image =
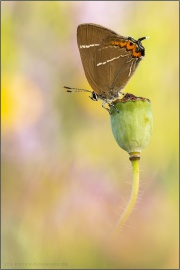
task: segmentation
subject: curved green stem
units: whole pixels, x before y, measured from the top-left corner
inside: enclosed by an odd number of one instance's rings
[[[133,159],[135,160],[131,160],[132,164],[133,172],[133,180],[131,194],[129,201],[123,213],[118,220],[115,228],[114,233],[118,233],[122,227],[123,225],[127,220],[133,209],[137,199],[139,188],[139,159]]]

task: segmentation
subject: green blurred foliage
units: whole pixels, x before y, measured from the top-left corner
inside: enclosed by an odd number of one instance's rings
[[[179,165],[178,154],[178,117],[179,37],[179,1],[127,1],[65,2],[5,1],[1,3],[2,41],[2,152],[2,268],[19,269],[103,268],[137,269],[177,269],[179,253],[178,246],[178,169]],[[140,64],[136,73],[127,85],[125,91],[148,98],[152,101],[154,124],[152,140],[147,148],[142,152],[141,163],[141,190],[136,208],[120,235],[115,239],[110,236],[116,221],[126,205],[131,189],[131,166],[127,154],[118,147],[111,132],[109,115],[101,107],[101,102],[92,102],[85,93],[67,94],[63,88],[64,85],[81,88],[90,89],[83,70],[76,42],[76,31],[78,24],[86,22],[101,24],[123,35],[137,38],[150,35],[150,39],[142,41],[146,51],[146,57]]]

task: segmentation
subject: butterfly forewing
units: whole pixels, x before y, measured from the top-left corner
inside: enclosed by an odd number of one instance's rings
[[[97,75],[96,54],[103,40],[104,39],[108,37],[117,35],[116,33],[108,29],[98,25],[90,24],[83,24],[78,26],[77,33],[77,40],[80,53],[83,66],[87,79],[93,90],[97,93],[98,93],[103,90],[102,89],[101,84],[99,84],[99,80],[97,80]]]

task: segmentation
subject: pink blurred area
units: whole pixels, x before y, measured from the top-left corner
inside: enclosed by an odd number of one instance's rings
[[[2,269],[62,269],[66,268],[125,269],[178,269],[179,254],[178,237],[179,216],[178,211],[178,165],[178,78],[179,74],[178,57],[178,27],[179,23],[178,2],[172,1],[132,1],[42,2],[8,1],[1,4],[2,40],[2,85],[1,97],[2,101],[1,116],[2,136],[1,140],[2,196]],[[86,93],[65,93],[64,85],[81,88],[90,89],[83,70],[76,41],[76,31],[78,24],[89,22],[100,24],[126,36],[132,36],[137,39],[142,36],[150,36],[150,40],[142,41],[146,49],[146,56],[124,91],[148,98],[152,101],[154,124],[153,136],[149,146],[142,152],[140,166],[140,191],[139,198],[133,213],[117,238],[112,238],[112,231],[130,196],[132,176],[131,164],[126,153],[118,147],[111,132],[109,115],[101,106],[101,102],[92,102]]]

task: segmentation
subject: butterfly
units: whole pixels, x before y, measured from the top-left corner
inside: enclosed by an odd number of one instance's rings
[[[68,92],[77,91],[90,92],[91,94],[90,98],[95,101],[99,100],[99,99],[103,101],[102,106],[109,111],[105,106],[105,104],[113,105],[112,101],[116,100],[122,92],[127,83],[134,73],[138,65],[145,55],[145,49],[142,44],[141,41],[148,37],[142,37],[136,40],[131,37],[124,37],[109,29],[99,25],[89,23],[91,24],[82,24],[77,27],[77,42],[85,74],[88,81],[93,91],[82,89],[73,88],[65,86]]]

